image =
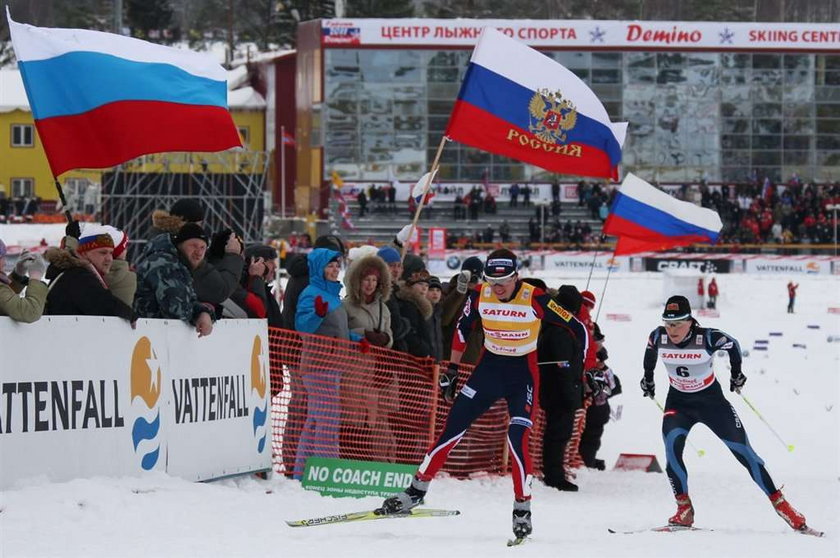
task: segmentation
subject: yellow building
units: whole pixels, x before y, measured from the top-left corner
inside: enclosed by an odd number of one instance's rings
[[[37,133],[19,72],[15,70],[0,70],[0,196],[3,192],[8,197],[39,197],[47,201],[57,201],[58,195],[43,148]],[[228,172],[247,171],[253,158],[250,152],[262,152],[265,148],[265,99],[249,86],[228,92],[229,109],[243,139],[244,151],[234,151],[222,156],[197,153],[157,154],[136,159],[128,165],[146,172],[188,172],[193,166],[197,169],[206,164],[210,172]],[[78,170],[65,173],[59,177],[62,185],[72,186],[74,182],[89,183],[100,183],[102,170]]]

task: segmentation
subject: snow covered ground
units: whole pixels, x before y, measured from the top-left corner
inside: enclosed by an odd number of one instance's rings
[[[673,533],[609,534],[606,529],[631,530],[663,524],[675,509],[665,474],[580,471],[578,493],[560,493],[534,481],[534,538],[521,548],[508,548],[512,492],[509,477],[463,481],[445,478],[434,481],[426,501],[430,507],[461,509],[459,518],[396,520],[292,529],[283,521],[375,507],[380,499],[333,499],[300,489],[299,483],[282,478],[265,481],[249,477],[198,485],[160,475],[121,479],[92,479],[56,484],[36,480],[0,495],[0,556],[150,557],[155,556],[397,556],[401,557],[458,556],[620,556],[625,557],[724,556],[840,556],[840,408],[840,343],[828,343],[828,336],[840,336],[840,315],[827,313],[827,306],[840,307],[840,280],[830,277],[802,277],[795,315],[785,313],[787,277],[719,275],[721,318],[700,320],[737,336],[749,356],[745,359],[746,395],[794,451],[790,453],[738,396],[728,394],[746,427],[753,445],[792,504],[807,516],[809,524],[828,533],[824,539],[794,534],[773,511],[767,499],[720,441],[701,425],[691,432],[690,441],[706,453],[701,457],[686,447],[686,460],[697,525],[714,531]],[[631,274],[611,277],[601,318],[612,365],[623,381],[625,393],[612,399],[613,407],[622,406],[621,420],[608,424],[600,454],[611,468],[619,453],[654,453],[664,467],[659,410],[639,393],[638,384],[646,335],[659,323],[662,276],[656,274]],[[548,278],[550,286],[569,281],[584,287],[586,275]],[[663,369],[657,370],[658,397],[662,402],[668,388]],[[631,322],[606,321],[605,313],[630,313]],[[756,339],[769,341],[767,353],[752,350]],[[591,289],[600,297],[604,277],[595,277]],[[718,377],[727,379],[726,361],[718,362]],[[768,337],[769,332],[782,332],[782,337]]]

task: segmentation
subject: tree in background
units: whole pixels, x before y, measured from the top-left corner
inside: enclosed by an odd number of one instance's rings
[[[152,39],[158,42],[171,42],[178,39],[179,34],[172,29],[173,17],[173,11],[169,0],[126,0],[125,20],[130,30],[131,36],[143,39]]]
[[[368,18],[395,18],[414,17],[415,13],[413,2],[410,0],[347,0],[345,17]]]

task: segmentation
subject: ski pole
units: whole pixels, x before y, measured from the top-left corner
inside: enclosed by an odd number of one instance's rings
[[[705,454],[705,450],[699,449],[688,439],[686,434],[686,441],[691,448],[696,452],[699,457],[703,457]],[[665,410],[663,406],[654,396],[650,399],[652,399],[658,407],[664,414]]]
[[[789,452],[793,452],[795,448],[793,444],[787,444],[762,415],[756,408],[743,394],[739,393],[741,397],[748,406],[769,429],[775,436],[786,448]]]

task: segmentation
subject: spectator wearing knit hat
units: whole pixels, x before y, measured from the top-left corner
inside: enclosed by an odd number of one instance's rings
[[[165,233],[175,234],[186,223],[195,223],[203,226],[205,214],[204,208],[198,200],[189,198],[184,198],[174,203],[171,207],[169,211],[161,210],[155,210],[152,215],[152,225],[147,236],[149,240],[160,234]]]
[[[428,321],[431,317],[433,312],[432,304],[426,297],[430,279],[429,272],[423,269],[410,272],[410,278],[399,282],[395,297],[398,303],[401,317],[408,320],[410,329],[405,338],[408,353],[418,357],[432,357],[432,341]]]
[[[161,234],[152,239],[145,247],[137,265],[137,291],[135,297],[134,308],[141,317],[177,319],[194,325],[200,337],[208,335],[212,332],[213,306],[200,302],[193,287],[192,270],[203,262],[208,243],[208,239],[202,227],[193,223],[187,223],[175,235]]]
[[[46,251],[46,258],[50,263],[47,275],[51,281],[45,309],[45,315],[83,315],[120,317],[132,323],[136,322],[137,316],[131,307],[114,295],[109,289],[105,279],[111,268],[113,261],[114,242],[107,229],[101,226],[87,226],[79,239],[75,254],[67,249],[51,248]]]
[[[39,320],[43,312],[48,291],[46,284],[41,280],[47,267],[40,255],[24,253],[19,257],[11,276],[7,276],[4,272],[7,249],[5,244],[0,239],[0,316],[8,316],[17,322],[30,323]],[[24,287],[26,287],[25,297],[19,296]]]
[[[111,236],[114,245],[113,260],[110,269],[103,279],[112,293],[129,306],[133,306],[133,302],[137,283],[135,274],[126,258],[129,237],[125,232],[110,225],[103,225],[103,229]],[[71,253],[76,253],[83,226],[77,221],[72,221],[66,228],[66,235],[61,242],[61,247],[68,249]],[[99,225],[85,223],[83,228],[87,230],[91,227],[99,227]]]

